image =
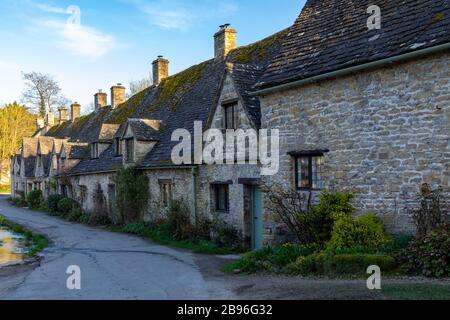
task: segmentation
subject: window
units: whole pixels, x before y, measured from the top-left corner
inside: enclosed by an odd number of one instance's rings
[[[115,141],[115,148],[116,156],[120,156],[122,155],[121,150],[121,143],[120,138],[116,138]]]
[[[235,103],[231,104],[228,104],[223,106],[225,115],[225,129],[236,129],[235,113],[237,104]]]
[[[161,182],[161,201],[164,208],[168,208],[173,199],[173,186],[172,182]]]
[[[315,155],[310,155],[300,156],[296,157],[296,185],[297,189],[304,190],[320,190],[325,188],[325,182],[323,179],[323,171],[324,159],[323,154],[319,154]]]
[[[95,143],[91,144],[91,157],[92,159],[96,159],[100,156],[99,155],[98,143]]]
[[[215,195],[215,210],[217,211],[228,212],[229,210],[229,185],[223,184],[218,184],[213,186],[214,191]]]
[[[134,160],[134,139],[127,139],[126,141],[125,139],[126,149],[126,158],[127,162],[133,162]]]

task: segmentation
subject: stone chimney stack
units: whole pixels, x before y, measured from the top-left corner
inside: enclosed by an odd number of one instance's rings
[[[107,106],[107,94],[102,92],[102,90],[98,90],[100,91],[94,95],[94,100],[95,110],[97,110],[103,107]]]
[[[48,126],[53,127],[55,124],[55,117],[53,113],[52,112],[48,112],[46,116],[46,122]]]
[[[64,123],[62,122],[68,121],[68,109],[64,107],[62,107],[58,109],[59,113],[59,124]]]
[[[39,130],[43,129],[45,126],[45,122],[44,118],[38,117],[36,120],[36,129]]]
[[[76,102],[71,105],[71,121],[73,122],[80,117],[81,113],[81,105],[77,102]]]
[[[118,106],[126,101],[126,88],[119,83],[115,86],[111,87],[111,107],[114,109]]]
[[[153,67],[153,84],[155,85],[159,85],[164,79],[168,78],[169,74],[169,60],[163,58],[163,56],[158,56],[158,58],[152,63]]]
[[[214,50],[215,48],[215,59],[223,59],[227,56],[229,52],[236,48],[236,36],[237,32],[234,28],[230,28],[230,24],[227,24],[220,26],[220,30],[214,35],[215,43]]]

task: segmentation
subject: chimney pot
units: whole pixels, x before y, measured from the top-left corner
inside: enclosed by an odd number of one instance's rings
[[[153,67],[153,84],[155,85],[159,85],[164,79],[168,78],[169,74],[169,60],[165,59],[164,59],[162,55],[159,55],[157,59],[152,63]]]
[[[229,23],[220,26],[220,30],[214,35],[215,43],[214,50],[215,48],[215,59],[224,59],[228,54],[228,53],[236,48],[236,36],[237,32],[234,28],[230,28],[230,24]]]

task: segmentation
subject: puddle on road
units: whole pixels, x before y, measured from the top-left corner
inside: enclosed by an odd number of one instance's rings
[[[11,263],[20,262],[24,260],[27,252],[26,242],[23,236],[13,233],[3,227],[0,227],[0,266],[5,265]]]

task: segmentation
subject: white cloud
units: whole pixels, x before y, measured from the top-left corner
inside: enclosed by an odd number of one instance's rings
[[[72,54],[92,59],[97,59],[103,56],[113,49],[117,47],[117,43],[114,37],[103,33],[93,28],[81,25],[79,26],[55,20],[40,21],[40,25],[49,29],[56,35],[56,45]]]
[[[67,51],[71,54],[91,59],[97,59],[105,55],[118,46],[116,39],[112,36],[104,33],[92,27],[83,25],[80,22],[81,13],[77,12],[78,16],[74,16],[74,7],[64,8],[56,7],[41,3],[34,3],[34,6],[43,12],[53,14],[64,15],[67,20],[46,17],[35,20],[35,26],[47,29],[54,38],[54,44],[58,47]]]

